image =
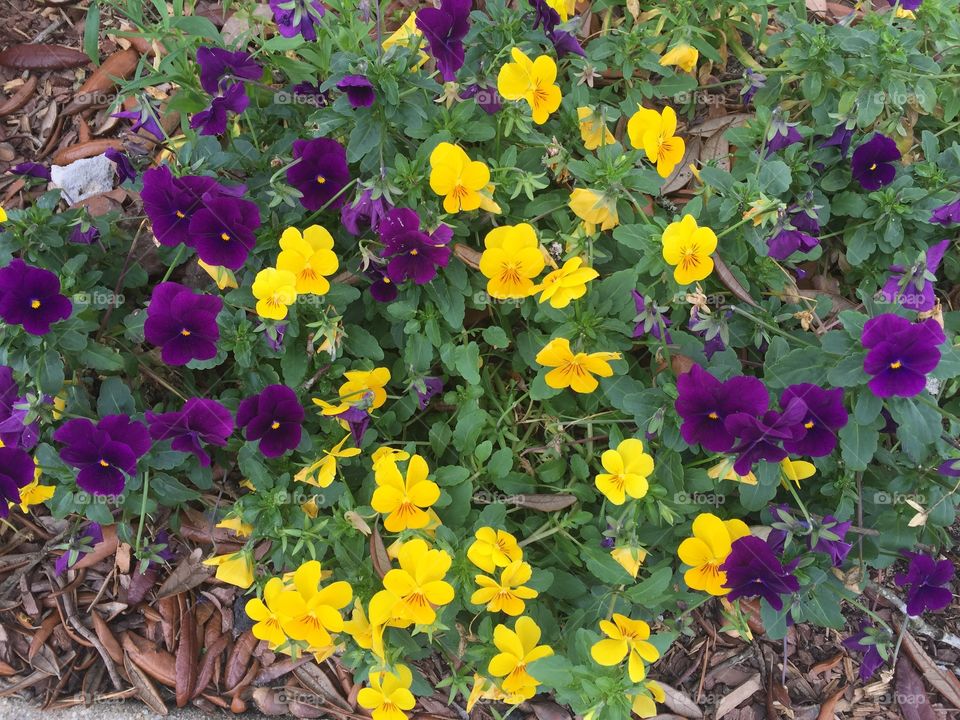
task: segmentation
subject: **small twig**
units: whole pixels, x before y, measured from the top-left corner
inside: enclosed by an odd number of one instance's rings
[[[945,630],[932,626],[919,617],[913,617],[911,623],[914,633],[919,633],[936,641],[941,642],[954,648],[960,650],[960,637]],[[883,586],[877,585],[867,588],[868,594],[872,592],[880,596],[903,613],[907,612],[905,604],[894,592]]]

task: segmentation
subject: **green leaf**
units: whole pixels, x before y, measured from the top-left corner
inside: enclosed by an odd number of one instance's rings
[[[488,326],[482,330],[482,336],[485,342],[492,347],[499,349],[509,347],[509,340],[505,331],[500,326]]]
[[[360,325],[350,324],[345,324],[344,329],[346,334],[345,347],[354,357],[369,359],[378,362],[384,359],[384,354],[379,342],[371,333]]]
[[[855,471],[865,470],[876,452],[879,439],[879,429],[883,423],[876,420],[870,424],[863,424],[856,422],[850,422],[838,432],[838,436],[840,443],[842,457],[848,468]]]
[[[130,390],[124,382],[118,377],[108,377],[101,384],[97,404],[97,414],[102,417],[106,415],[117,414],[132,415],[136,412],[135,400]]]
[[[41,391],[50,395],[56,395],[63,387],[65,378],[64,373],[63,361],[59,353],[54,350],[47,350],[41,359],[39,375],[38,380]]]

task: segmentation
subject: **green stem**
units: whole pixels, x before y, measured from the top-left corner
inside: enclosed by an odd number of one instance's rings
[[[909,622],[910,616],[906,614],[905,615],[898,634],[897,640],[892,657],[890,662],[890,666],[895,668],[897,659],[903,639],[904,639]]]
[[[177,252],[171,264],[167,269],[161,281],[162,282],[166,282],[178,264],[186,248],[185,244],[181,244],[178,248]]]
[[[761,319],[742,309],[737,306],[732,305],[727,307],[736,313],[745,317],[764,328],[787,339],[796,341],[808,347],[817,347],[815,344],[805,339],[792,335],[777,327],[768,323]]]
[[[142,497],[138,528],[135,543],[135,554],[139,553],[141,549],[141,541],[145,522],[147,501],[149,490],[149,470],[146,470],[144,476],[143,493]]]

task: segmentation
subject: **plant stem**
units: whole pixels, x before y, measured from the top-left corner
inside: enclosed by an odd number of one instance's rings
[[[138,528],[135,543],[135,554],[139,554],[141,547],[141,541],[145,522],[147,501],[149,492],[149,470],[146,470],[144,476],[143,493],[142,497]]]
[[[185,250],[186,246],[182,243],[178,248],[177,252],[172,262],[166,271],[161,281],[162,282],[166,282],[178,264]]]
[[[895,667],[899,651],[909,623],[910,616],[905,613],[903,622],[901,625],[892,657],[890,663],[891,667]]]

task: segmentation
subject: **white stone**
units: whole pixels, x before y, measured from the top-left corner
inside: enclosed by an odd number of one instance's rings
[[[51,181],[54,186],[61,189],[65,200],[70,204],[74,204],[89,197],[110,191],[114,188],[115,164],[104,155],[100,155],[90,158],[80,159],[66,166],[51,165]]]

